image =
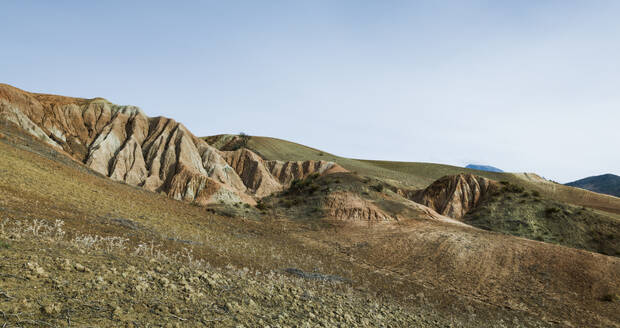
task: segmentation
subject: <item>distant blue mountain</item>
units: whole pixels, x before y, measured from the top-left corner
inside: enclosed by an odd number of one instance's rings
[[[466,166],[466,168],[478,170],[493,172],[505,172],[493,166],[483,165],[470,164]]]
[[[612,174],[604,174],[604,175],[588,177],[577,181],[565,184],[568,186],[576,187],[600,193],[612,195],[620,198],[620,176]]]

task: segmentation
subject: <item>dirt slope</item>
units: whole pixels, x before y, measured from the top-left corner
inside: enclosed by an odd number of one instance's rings
[[[380,188],[380,181],[361,177],[349,172],[340,172],[328,175],[313,174],[301,180],[294,181],[289,188],[261,199],[259,207],[273,215],[278,215],[287,218],[320,224],[331,221],[337,225],[349,225],[373,227],[378,224],[395,224],[412,219],[419,220],[431,220],[463,225],[462,223],[442,215],[430,208],[407,199],[401,195],[386,189]]]

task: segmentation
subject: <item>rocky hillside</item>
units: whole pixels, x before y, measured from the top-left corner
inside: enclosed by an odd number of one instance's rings
[[[620,197],[620,176],[612,174],[603,174],[605,175],[594,176],[582,179],[566,184],[568,186],[580,188],[592,191],[599,193]]]
[[[323,176],[313,174],[304,179],[294,181],[289,188],[261,199],[259,208],[273,215],[300,220],[305,220],[323,225],[328,224],[364,226],[374,226],[385,223],[396,223],[409,220],[428,220],[460,225],[461,223],[443,215],[428,207],[405,198],[401,193],[395,192],[388,187],[384,187],[384,183],[380,180],[367,177],[362,177],[346,172],[341,172]]]
[[[332,162],[307,160],[308,161],[266,161],[256,154],[249,150],[244,148],[233,151],[222,151],[223,156],[238,174],[249,191],[258,197],[264,197],[281,190],[295,180],[303,179],[312,174],[327,174],[347,171],[338,165]]]
[[[312,173],[325,173],[342,170],[333,163],[323,161],[265,162],[258,156],[246,150],[224,154],[203,140],[196,137],[181,124],[171,119],[162,117],[149,117],[137,107],[115,105],[102,98],[85,99],[29,93],[7,85],[0,85],[0,119],[14,124],[97,172],[118,181],[150,190],[165,193],[175,199],[205,204],[221,202],[230,203],[243,202],[255,204],[254,197],[262,197],[282,188],[292,181]]]
[[[478,204],[493,192],[499,189],[499,184],[495,181],[485,178],[468,174],[461,174],[454,176],[447,176],[438,180],[425,189],[411,195],[411,199],[418,203],[425,205],[446,216],[456,219],[461,219],[469,212],[478,206]]]
[[[0,123],[0,254],[6,261],[0,267],[0,311],[7,326],[241,326],[327,326],[450,327],[619,327],[620,258],[475,228],[465,223],[501,220],[511,225],[513,206],[530,194],[532,199],[523,203],[533,208],[537,198],[544,200],[545,195],[564,195],[573,200],[589,194],[600,205],[614,209],[617,198],[550,183],[530,175],[488,174],[532,183],[524,185],[500,182],[500,197],[493,201],[492,183],[467,175],[446,178],[427,188],[435,179],[451,174],[456,168],[429,164],[345,160],[334,166],[331,155],[305,147],[303,154],[267,138],[250,138],[246,145],[266,141],[258,153],[235,145],[224,151],[197,140],[179,124],[160,118],[146,118],[148,128],[140,128],[143,115],[139,110],[100,110],[101,99],[88,100],[31,94],[5,87],[2,96],[1,116],[11,120]],[[212,204],[205,207],[169,198],[187,199],[183,182],[225,191],[240,199],[271,193],[254,207],[239,203]],[[407,198],[419,194],[428,205],[456,216],[472,206],[479,210],[509,209],[497,217],[482,211],[480,221],[467,215],[457,222]],[[142,182],[141,157],[144,161],[144,188],[152,175],[163,182],[156,192],[110,179],[114,171]],[[532,229],[571,225],[572,207],[550,212],[549,221]],[[127,143],[134,144],[133,159],[121,163],[117,156]],[[530,186],[550,188],[536,196]],[[208,166],[217,164],[225,174],[220,176]],[[196,203],[211,192],[199,191]],[[584,224],[591,224],[590,216],[584,216]],[[280,150],[284,158],[271,157]],[[602,247],[618,245],[613,240]],[[591,238],[610,238],[591,234]]]

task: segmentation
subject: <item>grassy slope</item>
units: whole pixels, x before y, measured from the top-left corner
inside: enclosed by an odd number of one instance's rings
[[[437,305],[446,302],[461,309],[467,307],[469,297],[425,287],[413,281],[404,286],[397,282],[403,279],[398,275],[392,276],[362,261],[354,261],[338,247],[333,246],[342,237],[340,232],[313,232],[309,227],[285,220],[264,219],[259,221],[217,215],[208,209],[173,200],[165,196],[113,181],[90,171],[28,136],[4,130],[0,134],[0,219],[44,220],[51,223],[58,219],[63,220],[70,235],[83,234],[129,238],[128,247],[135,247],[141,243],[154,244],[155,248],[168,253],[183,253],[190,248],[193,257],[220,269],[228,265],[263,272],[280,272],[285,268],[298,268],[310,272],[314,271],[344,277],[353,281],[350,287],[358,289],[376,301],[386,305],[404,302],[409,310],[433,318],[420,326],[444,326],[451,321],[469,320],[468,314],[449,316]],[[494,307],[478,304],[476,308],[479,316],[487,319],[490,327],[504,317],[528,317],[538,322],[529,314],[508,310],[497,312]],[[9,242],[10,248],[19,252],[4,251],[2,255],[21,263],[20,252],[30,259],[41,252],[33,242]],[[39,311],[36,302],[32,298],[40,287],[38,281],[19,285],[32,306],[29,311]],[[116,267],[134,266],[146,269],[141,261],[126,256],[108,263]],[[35,261],[44,263],[62,253],[62,248],[41,244],[49,253]],[[62,255],[75,261],[91,263],[96,266],[94,261],[101,256],[85,257],[73,256],[70,251]],[[21,311],[14,298],[3,303],[11,308],[1,307],[2,311]],[[17,286],[0,278],[0,288],[15,293]],[[425,299],[405,299],[424,290]],[[149,301],[128,296],[127,303]],[[77,320],[87,319],[87,313],[73,314]],[[59,302],[53,298],[46,298],[46,302]],[[55,264],[44,267],[48,273]],[[92,304],[97,297],[86,299]],[[106,303],[119,300],[103,299]],[[61,275],[59,279],[74,279]],[[11,266],[11,271],[22,268]],[[72,307],[78,303],[67,303]],[[80,295],[88,295],[84,290]]]
[[[620,218],[620,198],[591,192],[558,184],[541,179],[534,175],[528,174],[501,173],[482,171],[447,165],[428,163],[361,160],[341,157],[319,150],[289,141],[274,138],[252,136],[246,146],[268,160],[324,160],[337,162],[348,170],[357,172],[364,175],[372,176],[386,180],[394,184],[412,188],[424,188],[434,181],[446,175],[453,175],[461,173],[470,173],[499,181],[505,181],[522,186],[529,190],[537,190],[545,197],[558,201],[581,206],[585,206],[610,213],[608,215]],[[218,139],[211,136],[212,140]]]
[[[397,305],[374,301],[359,291],[354,291],[346,284],[328,284],[275,274],[261,274],[244,270],[215,268],[195,262],[189,262],[183,257],[137,252],[122,246],[111,248],[90,247],[73,239],[61,238],[46,233],[34,235],[21,227],[16,228],[7,223],[0,230],[0,255],[3,259],[0,287],[3,297],[0,301],[1,320],[6,327],[145,327],[259,327],[284,324],[295,326],[326,324],[333,322],[346,322],[349,326],[378,325],[433,327],[430,318]]]
[[[463,173],[473,173],[495,179],[499,179],[505,175],[446,165],[427,163],[405,162],[374,161],[345,158],[316,149],[296,143],[275,138],[252,136],[247,143],[247,147],[261,155],[264,159],[271,160],[293,161],[312,160],[323,160],[336,162],[347,169],[361,174],[403,183],[404,185],[414,188],[422,188],[444,175]],[[229,140],[231,136],[227,135],[217,137],[206,137],[216,147],[223,145],[223,140]]]
[[[135,244],[140,240],[153,240],[166,250],[177,251],[187,247],[188,243],[178,241],[191,241],[196,255],[215,265],[234,265],[251,267],[260,270],[275,270],[285,267],[297,267],[308,270],[313,269],[319,261],[326,266],[321,268],[328,273],[342,275],[340,259],[304,249],[290,236],[290,232],[301,228],[278,222],[268,223],[219,215],[207,209],[171,199],[167,196],[113,181],[86,169],[77,162],[65,161],[65,157],[26,135],[0,133],[0,217],[53,220],[62,218],[68,228],[80,232],[96,232],[103,235],[120,235],[130,238]],[[133,222],[138,228],[128,228],[120,223],[123,219]],[[250,217],[253,208],[242,208],[237,211],[246,211]]]
[[[531,192],[520,190],[512,190],[508,186],[493,194],[472,212],[466,215],[462,220],[466,223],[484,229],[536,240],[578,248],[613,256],[620,256],[620,220],[588,208],[574,206],[535,196]]]
[[[499,320],[518,321],[522,323],[556,320],[569,320],[585,325],[609,324],[618,321],[617,304],[598,301],[603,295],[618,288],[618,263],[616,258],[511,237],[470,228],[416,220],[399,222],[397,226],[312,231],[306,226],[290,221],[278,221],[266,216],[260,221],[215,215],[207,210],[112,181],[82,169],[76,170],[79,164],[57,161],[59,155],[43,151],[32,139],[9,135],[0,138],[0,217],[11,218],[65,220],[68,230],[84,233],[127,237],[131,245],[152,241],[158,248],[172,252],[190,248],[194,256],[220,268],[230,264],[264,272],[291,267],[337,275],[351,279],[352,286],[383,302],[402,301],[418,310],[438,311],[434,317],[438,325],[448,325],[445,321],[464,322],[469,326],[499,326]],[[542,285],[541,278],[553,276],[554,280]],[[38,251],[27,246],[30,254]],[[565,293],[569,288],[577,294]],[[559,300],[552,295],[563,295]]]

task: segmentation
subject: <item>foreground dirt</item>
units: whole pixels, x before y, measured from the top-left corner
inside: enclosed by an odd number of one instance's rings
[[[181,327],[196,326],[219,327],[410,327],[447,327],[453,323],[448,320],[438,320],[436,314],[376,299],[353,289],[345,282],[309,281],[275,272],[260,273],[231,267],[218,269],[192,261],[191,257],[177,254],[176,258],[154,252],[147,246],[130,253],[128,248],[120,247],[110,250],[91,249],[85,244],[32,235],[28,233],[4,233],[0,230],[0,319],[5,327],[77,326],[102,327],[122,326],[129,327]]]

